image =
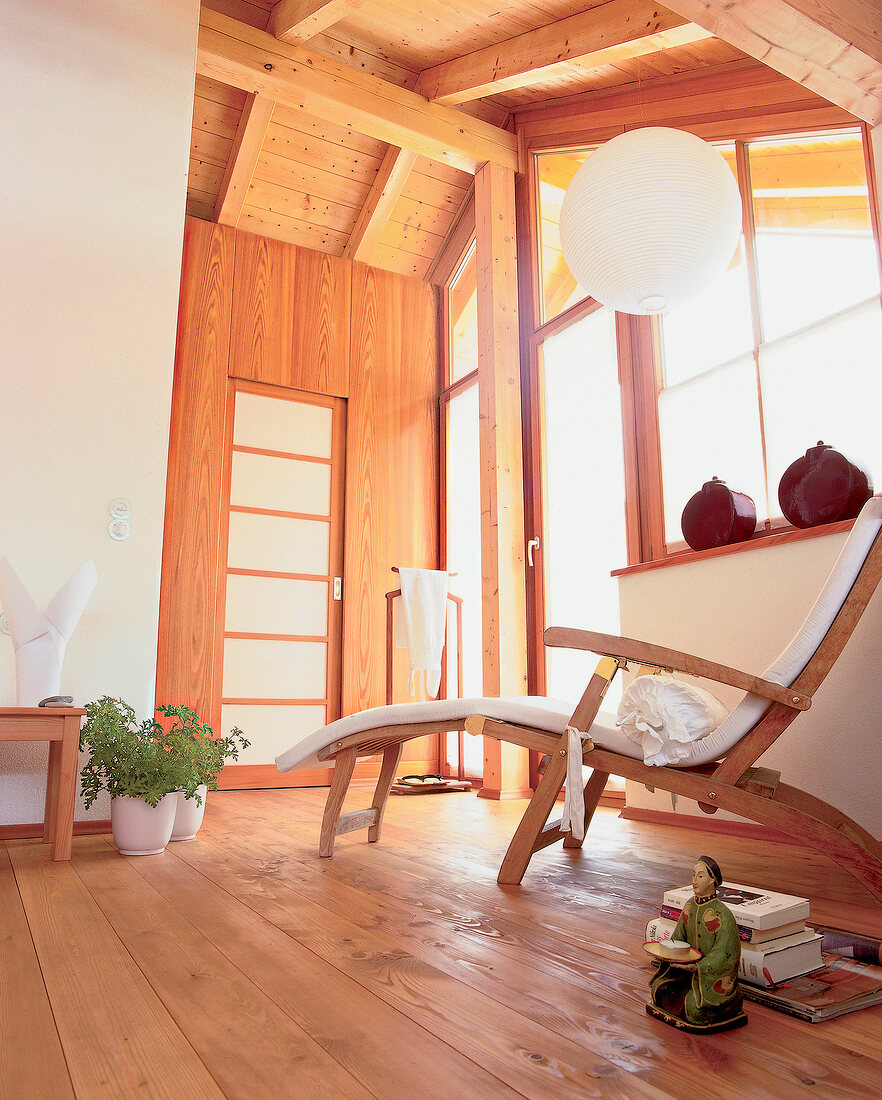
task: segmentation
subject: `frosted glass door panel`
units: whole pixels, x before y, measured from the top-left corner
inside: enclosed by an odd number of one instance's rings
[[[320,728],[326,723],[326,708],[322,706],[265,705],[228,704],[222,707],[222,728],[226,733],[235,725],[247,733],[252,745],[241,753],[238,760],[239,764],[265,764]]]
[[[326,693],[326,659],[327,647],[324,642],[311,642],[233,638],[227,637],[225,642],[224,661],[223,695],[225,699],[322,699]]]
[[[230,514],[228,564],[229,568],[250,569],[262,571],[328,575],[329,526],[326,522],[256,514],[234,512]]]
[[[342,602],[330,599],[331,577],[342,575],[342,444],[345,409],[341,400],[243,384],[236,389],[230,476],[222,693],[221,701],[225,725],[238,724],[252,743],[237,762],[265,770],[266,782],[274,787],[281,780],[273,764],[277,755],[340,714]],[[247,776],[258,788],[262,781]]]
[[[330,510],[330,491],[331,469],[328,464],[237,451],[233,456],[230,505],[327,516]]]
[[[226,604],[226,631],[233,632],[309,635],[326,635],[328,623],[328,583],[324,581],[309,581],[293,579],[232,574],[228,577]]]
[[[234,444],[238,445],[331,459],[332,412],[330,408],[283,399],[275,399],[240,391],[237,395],[234,431]]]

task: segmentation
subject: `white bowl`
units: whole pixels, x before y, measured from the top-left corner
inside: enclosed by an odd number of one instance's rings
[[[692,949],[688,942],[680,940],[666,940],[661,942],[661,948],[663,953],[672,958],[676,958],[688,956]]]

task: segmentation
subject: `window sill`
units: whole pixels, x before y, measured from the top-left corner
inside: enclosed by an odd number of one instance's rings
[[[855,519],[848,519],[804,529],[789,527],[768,532],[764,531],[756,533],[752,538],[746,541],[701,551],[684,550],[670,554],[663,558],[626,567],[613,571],[610,576],[617,577],[626,576],[676,565],[704,561],[709,559],[748,551],[762,547],[782,545],[822,536],[841,533],[850,531]]]

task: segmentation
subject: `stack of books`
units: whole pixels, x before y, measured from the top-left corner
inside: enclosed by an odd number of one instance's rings
[[[822,935],[806,925],[810,907],[808,899],[754,888],[733,883],[724,883],[718,888],[717,897],[730,909],[737,922],[741,943],[740,980],[754,986],[768,988],[818,969],[822,967]],[[645,937],[647,941],[660,941],[670,938],[685,902],[694,896],[690,885],[667,890],[664,894],[660,914],[647,923]]]

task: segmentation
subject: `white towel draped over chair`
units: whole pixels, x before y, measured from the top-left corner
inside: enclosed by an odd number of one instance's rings
[[[440,689],[442,657],[445,639],[449,574],[445,571],[402,567],[398,569],[401,585],[401,600],[396,629],[396,645],[408,651],[411,671],[410,682],[410,695],[419,695],[419,680],[424,679],[427,699],[435,699]]]

